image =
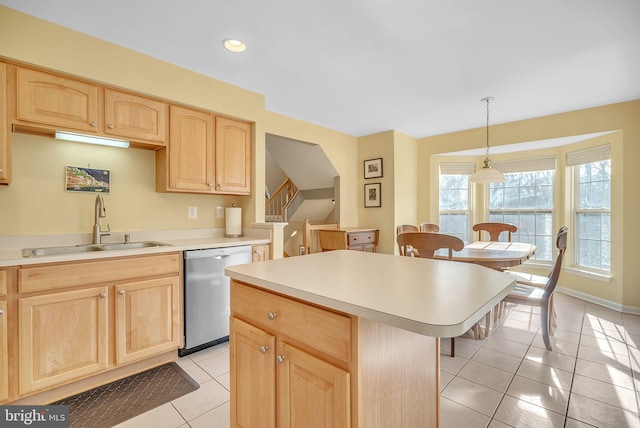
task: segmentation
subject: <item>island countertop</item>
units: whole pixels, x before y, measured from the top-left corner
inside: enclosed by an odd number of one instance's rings
[[[463,334],[485,315],[515,287],[515,279],[510,275],[474,264],[396,256],[386,254],[341,250],[228,267],[224,272],[231,278],[291,297],[428,336],[439,337],[455,337]]]

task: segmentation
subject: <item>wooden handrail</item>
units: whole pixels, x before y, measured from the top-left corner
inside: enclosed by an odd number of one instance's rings
[[[266,221],[269,221],[275,217],[279,218],[283,221],[288,221],[285,217],[286,207],[290,204],[298,190],[294,183],[288,177],[270,197],[265,203],[265,215]]]

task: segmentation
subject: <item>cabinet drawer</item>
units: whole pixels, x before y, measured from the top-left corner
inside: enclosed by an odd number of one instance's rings
[[[360,245],[370,243],[375,243],[376,233],[377,232],[373,231],[368,232],[348,233],[348,246],[356,245]]]
[[[180,272],[180,261],[179,252],[160,254],[160,255],[98,260],[72,263],[60,263],[29,267],[24,267],[18,270],[18,289],[20,293],[24,293],[48,290],[105,282],[111,282],[121,280],[127,280],[135,278],[169,274]]]
[[[231,286],[231,309],[233,314],[301,342],[327,354],[348,362],[351,358],[351,318],[310,305],[296,301],[232,281]]]

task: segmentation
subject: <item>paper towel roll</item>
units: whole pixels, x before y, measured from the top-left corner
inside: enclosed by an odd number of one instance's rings
[[[226,227],[226,232],[225,236],[230,238],[233,237],[242,237],[242,208],[237,208],[234,207],[225,209]]]

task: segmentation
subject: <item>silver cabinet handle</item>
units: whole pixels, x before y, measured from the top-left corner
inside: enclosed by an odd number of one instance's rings
[[[285,356],[278,355],[276,358],[276,361],[280,364],[282,364],[284,362],[285,358]]]
[[[268,319],[270,320],[274,320],[277,316],[277,314],[273,312],[269,312],[267,316]]]
[[[223,186],[220,184],[218,184],[217,187],[220,188]]]
[[[0,173],[4,172],[3,171],[2,167],[1,169],[0,167]]]
[[[96,122],[91,122],[89,123],[91,127],[95,127],[96,126]]]
[[[100,298],[106,298],[107,296],[107,294],[105,293],[101,293],[100,296]]]
[[[108,124],[108,128],[110,129],[114,129],[114,125],[112,124]]]
[[[121,295],[125,295],[125,291],[124,290],[120,290],[119,293]]]
[[[0,310],[0,315],[3,315],[4,313],[4,311],[2,310]]]
[[[259,350],[261,354],[265,354],[269,348],[265,346],[260,346]]]

